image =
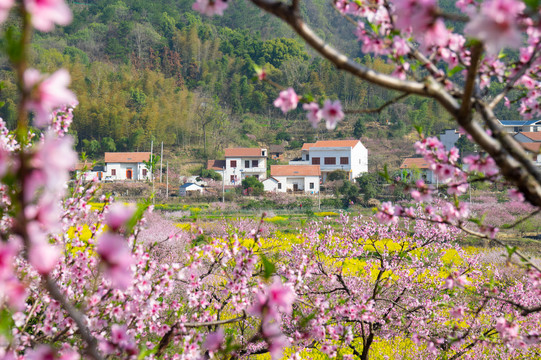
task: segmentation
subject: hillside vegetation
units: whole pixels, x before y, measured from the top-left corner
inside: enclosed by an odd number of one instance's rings
[[[178,153],[199,158],[219,156],[225,146],[253,146],[287,141],[291,148],[297,148],[304,142],[327,138],[365,137],[398,139],[413,131],[413,125],[420,125],[427,133],[435,133],[452,125],[440,107],[433,101],[420,98],[408,98],[376,114],[348,116],[335,132],[310,128],[302,110],[284,115],[271,105],[279,91],[269,84],[253,81],[253,64],[264,66],[272,80],[320,98],[327,97],[340,99],[347,109],[374,108],[398,95],[362,82],[338,71],[315,55],[280,22],[260,12],[243,0],[235,1],[223,17],[203,18],[191,10],[192,0],[121,1],[89,0],[84,3],[69,1],[75,16],[72,25],[47,34],[35,33],[31,64],[41,70],[51,72],[60,67],[67,67],[72,75],[72,87],[80,100],[75,112],[74,132],[78,149],[97,159],[106,151],[136,151],[149,150],[151,140],[162,142]],[[362,54],[354,38],[352,25],[342,20],[327,1],[320,0],[303,1],[303,12],[320,35],[376,70],[389,73],[394,69],[385,60]],[[5,81],[5,87],[0,93],[0,99],[6,102],[0,114],[12,129],[15,125],[17,101],[13,74],[4,59],[0,77]]]

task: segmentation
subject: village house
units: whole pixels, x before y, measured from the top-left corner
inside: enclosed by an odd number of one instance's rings
[[[437,183],[437,178],[433,171],[429,167],[428,162],[423,158],[405,158],[403,162],[400,167],[403,171],[402,178],[415,181],[419,179],[424,179],[425,183],[430,184]]]
[[[211,169],[216,171],[221,174],[226,186],[227,185],[240,185],[243,179],[252,176],[261,181],[266,178],[267,170],[267,150],[263,148],[229,148],[225,150],[225,160],[209,160],[207,163],[207,169]]]
[[[439,138],[442,143],[447,151],[451,150],[451,148],[455,146],[457,142],[461,135],[458,130],[454,129],[447,129],[440,133]]]
[[[290,165],[303,165],[308,164],[320,166],[321,173],[323,182],[325,182],[329,173],[336,170],[342,170],[348,172],[348,178],[352,180],[364,173],[368,172],[368,152],[365,146],[358,140],[330,140],[326,141],[318,141],[315,143],[310,143],[304,144],[301,153],[301,161],[290,162]]]
[[[202,194],[204,189],[200,186],[194,183],[185,183],[179,187],[179,196],[188,196],[194,194]]]
[[[105,152],[105,163],[104,180],[108,181],[129,180],[151,180],[151,175],[149,170],[143,161],[149,161],[151,153],[149,152]]]
[[[537,119],[538,120],[498,120],[506,132],[510,133],[527,132],[537,132],[541,131],[541,120]]]
[[[286,192],[294,192],[301,191],[305,193],[314,194],[319,193],[320,187],[319,189],[321,173],[320,166],[316,165],[271,165],[270,173],[271,177],[263,181],[264,189],[265,191]]]
[[[285,148],[283,144],[279,144],[281,145],[270,145],[269,148],[269,155],[271,159],[280,160],[282,159],[282,155],[284,154],[285,150]]]

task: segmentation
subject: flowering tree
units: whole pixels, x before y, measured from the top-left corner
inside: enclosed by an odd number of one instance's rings
[[[294,358],[322,353],[332,357],[367,359],[374,348],[405,341],[416,357],[500,356],[503,350],[513,356],[531,356],[539,351],[540,273],[536,264],[515,249],[509,249],[509,259],[517,255],[529,265],[529,272],[509,273],[453,246],[451,241],[459,230],[496,240],[497,227],[469,218],[470,208],[458,200],[472,181],[496,180],[500,175],[517,188],[509,196],[541,206],[540,175],[518,145],[498,127],[492,108],[517,86],[526,89],[519,100],[524,115],[536,115],[538,42],[537,22],[533,10],[514,0],[456,3],[464,14],[444,14],[434,1],[338,2],[334,5],[348,18],[358,17],[357,33],[365,51],[387,56],[398,65],[393,75],[375,73],[324,44],[301,20],[298,0],[290,4],[260,0],[252,2],[286,21],[314,48],[339,67],[376,84],[403,92],[397,101],[411,94],[432,97],[439,101],[488,155],[464,158],[468,170],[459,165],[457,149],[445,150],[436,138],[424,138],[415,146],[439,175],[453,201],[433,201],[437,190],[421,182],[402,185],[422,207],[384,203],[376,216],[380,222],[342,217],[337,226],[331,222],[314,223],[291,239],[264,238],[263,220],[243,230],[232,226],[211,237],[203,229],[179,230],[172,224],[143,214],[147,205],[124,206],[102,196],[103,206],[93,210],[89,203],[96,191],[96,184],[77,181],[65,187],[77,158],[67,133],[77,99],[68,88],[69,75],[62,69],[49,76],[29,67],[27,54],[33,28],[44,32],[68,23],[72,15],[63,0],[0,0],[0,21],[16,7],[22,26],[20,34],[5,33],[6,48],[17,75],[21,95],[17,130],[11,132],[0,125],[1,230],[0,257],[0,357],[5,359],[150,358],[198,359],[222,356],[244,357],[268,352],[274,360],[285,354]],[[339,101],[317,101],[287,88],[274,103],[286,113],[302,102],[313,125],[324,119],[331,130],[344,115]],[[228,4],[222,0],[199,0],[193,7],[208,15],[223,13]],[[508,84],[502,93],[488,102],[480,90],[494,77]],[[493,55],[504,46],[520,47],[523,33],[526,41],[516,62]],[[445,20],[466,21],[465,32],[472,40],[446,29]],[[440,71],[441,63],[458,70]],[[266,79],[263,68],[258,77]]]

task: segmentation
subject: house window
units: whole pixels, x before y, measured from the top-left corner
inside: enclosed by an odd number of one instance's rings
[[[334,157],[325,157],[324,160],[324,164],[327,165],[335,165],[336,163],[336,158]]]
[[[258,181],[259,179],[259,175],[255,175],[252,177],[255,177]]]
[[[280,183],[278,183],[277,187],[278,189],[282,189],[282,184]]]
[[[310,189],[314,189],[315,186],[313,182],[311,182],[310,184],[309,182],[309,187]]]
[[[230,167],[235,168],[237,167],[237,161],[235,160],[231,160],[230,163]]]
[[[312,164],[315,165],[320,165],[320,158],[318,157],[313,157],[312,160]]]
[[[143,169],[142,171],[142,175],[145,176],[147,176],[147,169]]]
[[[309,160],[309,154],[306,154],[306,160]]]
[[[111,175],[114,176],[116,176],[116,169],[112,169],[111,171]]]
[[[252,167],[259,167],[259,164],[258,160],[252,160]]]
[[[514,132],[520,132],[520,128],[518,127],[514,127]]]
[[[245,168],[250,168],[250,161],[249,160],[245,160]]]
[[[262,150],[262,156],[266,156],[266,151],[264,150]]]
[[[349,158],[347,157],[340,157],[340,164],[343,165],[348,165],[349,163]]]

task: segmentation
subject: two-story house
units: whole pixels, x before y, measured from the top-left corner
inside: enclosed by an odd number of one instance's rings
[[[220,173],[225,181],[225,185],[240,185],[241,181],[246,178],[252,176],[260,180],[266,179],[267,169],[267,149],[261,148],[229,148],[225,150],[225,161],[221,160],[209,160],[207,164],[207,169],[212,169]]]
[[[105,180],[150,180],[151,176],[150,171],[144,163],[144,161],[150,161],[150,152],[105,152],[105,167],[104,172]]]
[[[352,180],[364,173],[368,172],[368,152],[365,146],[358,140],[330,140],[328,141],[318,141],[313,144],[306,144],[306,150],[303,146],[303,162],[308,162],[312,165],[319,165],[323,181],[325,182],[329,173],[336,170],[345,170],[349,175],[349,179]]]

